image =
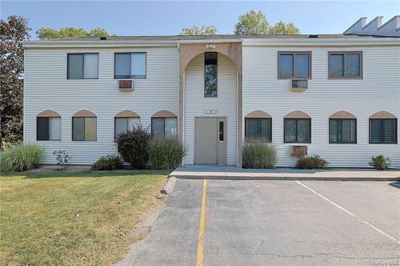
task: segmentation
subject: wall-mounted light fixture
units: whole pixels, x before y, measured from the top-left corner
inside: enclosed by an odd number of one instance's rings
[[[214,44],[208,44],[205,46],[209,49],[215,49],[216,47],[216,45]]]

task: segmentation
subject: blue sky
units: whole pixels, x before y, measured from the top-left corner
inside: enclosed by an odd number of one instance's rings
[[[98,27],[105,28],[108,32],[120,35],[170,35],[179,34],[182,28],[194,25],[215,25],[218,29],[218,33],[225,34],[232,33],[234,25],[237,21],[240,14],[252,9],[263,11],[269,23],[273,24],[280,20],[295,23],[300,29],[302,33],[341,33],[362,16],[368,17],[368,21],[378,15],[384,16],[384,22],[395,15],[400,14],[400,1],[258,1],[254,2],[246,1],[157,1],[33,1],[3,0],[0,2],[1,8],[1,18],[5,19],[10,15],[19,15],[27,18],[32,29],[32,38],[35,39],[35,31],[41,27],[59,28],[69,26],[81,27],[87,29]]]

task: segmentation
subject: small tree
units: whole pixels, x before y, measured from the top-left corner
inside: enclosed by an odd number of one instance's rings
[[[296,34],[300,33],[299,29],[292,23],[285,24],[283,21],[281,21],[269,28],[269,33],[274,34],[282,34],[280,35],[289,34]]]
[[[58,30],[51,28],[43,27],[36,31],[36,33],[38,38],[42,40],[57,39],[67,38],[80,37],[103,37],[112,35],[108,33],[105,29],[99,28],[92,29],[91,31],[86,31],[86,30],[82,28],[70,27],[65,27]]]
[[[247,12],[239,17],[239,21],[238,22],[235,26],[235,34],[242,35],[254,35],[267,34],[268,32],[269,25],[263,12],[261,11],[256,12],[255,10],[250,10],[252,11]]]
[[[143,128],[141,124],[133,126],[134,128],[124,133],[119,134],[116,139],[118,151],[123,159],[130,164],[133,168],[138,169],[144,169],[149,157],[148,151],[148,147],[150,139],[150,135],[147,128]]]
[[[210,26],[205,25],[203,26],[193,26],[190,28],[183,28],[181,34],[182,35],[214,35],[217,33],[217,29],[214,25],[210,25]]]

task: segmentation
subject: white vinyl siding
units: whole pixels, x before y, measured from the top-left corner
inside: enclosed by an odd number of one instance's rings
[[[400,118],[400,64],[400,47],[307,47],[312,53],[312,80],[308,80],[308,89],[302,93],[294,93],[290,91],[290,80],[277,80],[277,52],[285,50],[290,51],[296,50],[292,47],[255,46],[243,46],[243,115],[256,110],[262,110],[272,116],[272,144],[277,148],[278,161],[277,166],[288,167],[294,166],[296,158],[290,156],[292,143],[283,143],[283,117],[291,111],[298,110],[305,112],[312,118],[312,143],[307,143],[309,154],[318,154],[329,162],[331,167],[369,167],[368,163],[372,156],[382,154],[391,158],[393,167],[400,167],[400,144],[369,144],[369,116],[379,111],[388,111]],[[345,51],[363,51],[363,79],[328,79],[328,52],[342,52]],[[335,145],[329,144],[329,115],[342,110],[348,111],[357,117],[357,144]],[[399,129],[397,133],[399,140]]]
[[[73,49],[69,48],[63,49],[25,49],[24,110],[24,143],[37,143],[43,146],[45,151],[44,163],[49,164],[57,163],[52,152],[56,150],[65,150],[72,156],[70,164],[91,164],[103,155],[112,154],[118,154],[114,140],[114,115],[123,110],[133,110],[140,115],[143,126],[149,128],[151,116],[161,110],[168,110],[178,115],[179,89],[179,81],[178,72],[179,60],[177,47],[148,47],[144,48],[99,48]],[[147,78],[134,81],[135,91],[128,93],[118,91],[118,80],[114,80],[114,52],[140,52],[147,51]],[[99,53],[99,74],[98,79],[83,80],[66,79],[67,65],[67,53]],[[53,142],[36,141],[36,115],[45,109],[56,110],[61,116],[62,132],[61,141]],[[72,115],[83,109],[89,110],[97,115],[97,141],[72,141]]]

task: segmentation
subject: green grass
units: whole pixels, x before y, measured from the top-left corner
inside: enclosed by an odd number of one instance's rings
[[[166,182],[166,174],[143,172],[135,173],[121,172],[61,173],[19,174],[6,174],[0,177],[0,220],[1,224],[0,233],[0,265],[109,265],[116,262],[126,254],[129,244],[138,239],[132,234],[132,228],[144,218],[149,212],[162,205],[162,201],[155,198],[159,191]]]

